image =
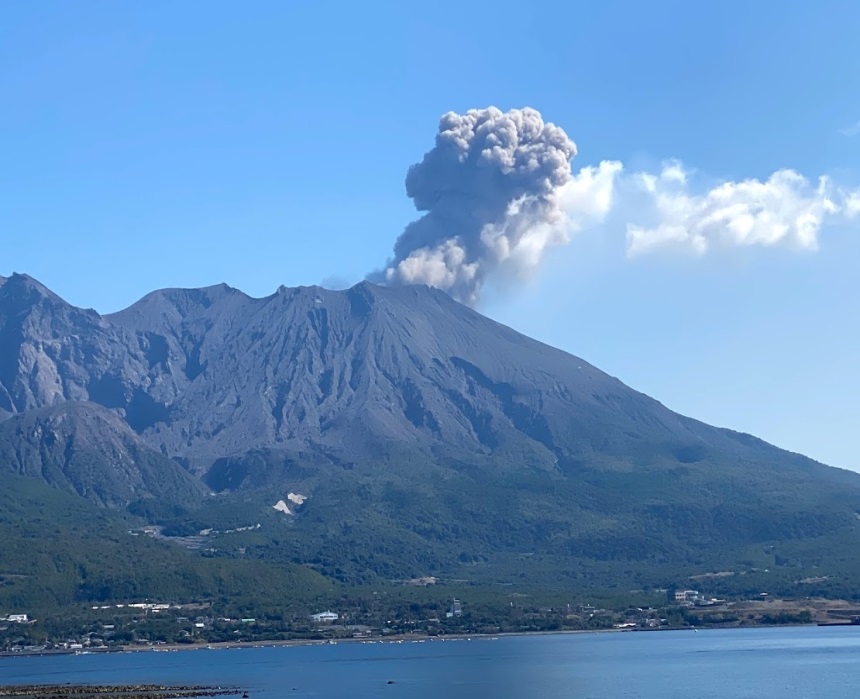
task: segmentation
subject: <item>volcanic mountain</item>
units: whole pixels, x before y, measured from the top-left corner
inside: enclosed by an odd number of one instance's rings
[[[194,500],[186,476],[194,476],[215,493],[254,495],[259,503],[301,492],[308,500],[291,512],[280,552],[291,560],[314,561],[324,572],[365,570],[392,577],[468,568],[495,571],[488,577],[505,577],[522,555],[531,557],[531,569],[586,573],[597,562],[651,561],[657,564],[712,565],[778,544],[825,537],[854,538],[860,497],[860,477],[784,451],[748,435],[716,428],[677,414],[579,358],[523,336],[428,287],[385,288],[365,282],[345,291],[285,287],[259,300],[227,286],[155,291],[121,312],[106,316],[70,305],[28,276],[0,280],[0,421],[0,469],[35,476],[110,505],[140,497]],[[56,444],[87,454],[88,469],[80,469]],[[273,556],[268,544],[257,553]]]

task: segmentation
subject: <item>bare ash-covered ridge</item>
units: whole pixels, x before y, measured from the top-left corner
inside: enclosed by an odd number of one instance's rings
[[[776,557],[768,546],[777,545],[782,566],[819,565],[797,542],[844,550],[855,546],[860,508],[860,477],[778,449],[748,435],[718,429],[677,414],[576,357],[530,339],[425,286],[380,287],[366,282],[344,291],[285,287],[260,300],[225,286],[156,291],[124,311],[106,316],[71,306],[30,278],[12,275],[0,287],[0,471],[28,475],[111,506],[153,497],[165,503],[192,502],[203,482],[212,491],[243,491],[216,502],[242,502],[261,517],[291,491],[309,498],[286,524],[277,518],[254,556],[305,562],[342,580],[402,579],[445,570],[461,579],[509,580],[526,572],[519,557],[527,554],[533,582],[563,579],[615,581],[628,562],[713,569],[747,560],[751,546]]]
[[[260,300],[224,285],[195,289],[170,289],[153,292],[122,312],[106,316],[73,307],[30,278],[16,274],[0,287],[0,341],[5,349],[0,368],[0,417],[67,401],[90,401],[116,411],[148,445],[202,475],[217,461],[260,449],[322,454],[337,461],[371,461],[394,445],[435,458],[441,455],[465,461],[502,450],[521,459],[568,471],[586,463],[617,469],[656,462],[693,463],[714,455],[775,460],[791,457],[763,443],[684,418],[574,356],[528,338],[473,311],[438,290],[424,286],[389,288],[363,282],[343,292],[314,287],[282,288]]]
[[[659,410],[657,422],[668,438],[688,431],[676,416],[576,358],[526,338],[451,300],[445,293],[426,287],[384,288],[365,282],[343,292],[315,288],[281,289],[270,297],[257,300],[223,288],[193,292],[158,292],[109,320],[143,337],[154,330],[165,339],[171,380],[160,380],[150,394],[171,411],[170,419],[151,426],[145,434],[169,452],[204,462],[259,447],[306,449],[319,447],[347,458],[372,457],[380,442],[393,441],[428,450],[438,445],[456,445],[457,449],[485,452],[514,441],[548,459],[574,436],[569,424],[577,421],[591,433],[575,435],[584,442],[613,427],[607,414]],[[182,423],[185,431],[170,429],[169,423]]]
[[[33,409],[14,416],[0,424],[0,472],[9,472],[42,479],[54,487],[72,492],[105,505],[125,506],[135,501],[157,497],[168,502],[190,503],[204,492],[201,484],[176,463],[151,449],[134,433],[117,413],[90,402],[69,401],[53,406]]]

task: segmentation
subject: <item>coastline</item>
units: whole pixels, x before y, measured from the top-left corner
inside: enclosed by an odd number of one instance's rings
[[[441,636],[433,636],[425,634],[402,634],[371,638],[307,639],[274,640],[264,641],[233,641],[193,644],[170,644],[139,646],[123,646],[76,650],[63,649],[36,651],[0,652],[0,660],[5,658],[65,655],[91,655],[127,653],[178,652],[209,650],[318,646],[349,644],[393,644],[456,641],[491,640],[512,637],[557,636],[619,633],[684,632],[694,632],[712,630],[739,630],[773,628],[795,628],[816,627],[822,624],[811,623],[807,624],[763,624],[744,626],[726,626],[647,628],[572,629],[567,630],[506,632],[494,633],[452,634]],[[827,627],[841,626],[859,628],[860,626],[852,624],[826,624]]]

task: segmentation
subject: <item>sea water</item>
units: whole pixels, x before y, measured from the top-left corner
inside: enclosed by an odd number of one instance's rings
[[[346,643],[327,645],[85,655],[0,658],[0,683],[88,683],[111,684],[154,683],[234,686],[248,691],[251,698],[272,699],[307,697],[475,699],[515,697],[621,699],[726,698],[784,699],[788,697],[860,698],[860,627],[802,627],[688,631],[567,634],[395,643]]]

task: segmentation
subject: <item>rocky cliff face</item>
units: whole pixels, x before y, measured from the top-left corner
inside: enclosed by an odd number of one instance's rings
[[[56,406],[33,409],[17,415],[0,424],[0,470],[43,479],[54,487],[75,493],[104,505],[126,506],[135,501],[156,498],[169,503],[193,504],[204,493],[200,482],[181,468],[178,464],[149,448],[116,413],[89,402],[67,401]]]
[[[365,282],[345,291],[285,287],[257,300],[227,286],[156,291],[124,311],[106,316],[71,306],[30,277],[16,275],[0,281],[0,471],[28,475],[110,506],[140,501],[190,503],[203,485],[216,492],[241,491],[233,498],[209,498],[180,524],[189,530],[243,526],[292,492],[308,498],[285,521],[275,520],[247,555],[312,564],[339,579],[397,578],[443,570],[472,579],[505,580],[528,574],[536,585],[559,579],[615,585],[620,578],[656,585],[661,565],[698,570],[762,559],[787,566],[819,566],[820,545],[842,552],[857,541],[860,477],[778,449],[751,436],[715,428],[677,414],[576,357],[523,336],[426,287],[383,288]],[[796,542],[819,541],[811,550]]]
[[[124,311],[106,316],[71,306],[29,276],[13,275],[0,283],[0,419],[75,402],[90,402],[111,412],[86,413],[113,436],[107,442],[131,444],[175,460],[200,477],[212,472],[211,484],[241,488],[245,473],[258,483],[267,480],[254,472],[300,461],[341,465],[405,462],[525,464],[565,479],[587,470],[626,472],[637,469],[672,469],[697,464],[761,464],[821,470],[822,478],[843,478],[843,474],[782,451],[749,436],[714,428],[676,414],[576,357],[530,339],[488,319],[429,287],[384,288],[365,282],[345,291],[283,287],[267,298],[255,299],[227,286],[156,291]]]
[[[381,445],[395,443],[430,454],[435,450],[489,454],[500,448],[513,449],[562,466],[589,459],[623,468],[654,459],[698,460],[710,452],[752,448],[734,435],[677,415],[578,358],[529,339],[482,316],[428,287],[388,289],[364,283],[344,292],[315,288],[281,289],[270,297],[255,300],[228,286],[154,292],[124,311],[106,317],[70,306],[29,277],[15,275],[0,286],[0,410],[9,415],[66,401],[88,400],[116,411],[149,445],[203,473],[220,458],[262,448],[321,452],[346,461],[372,458]]]

